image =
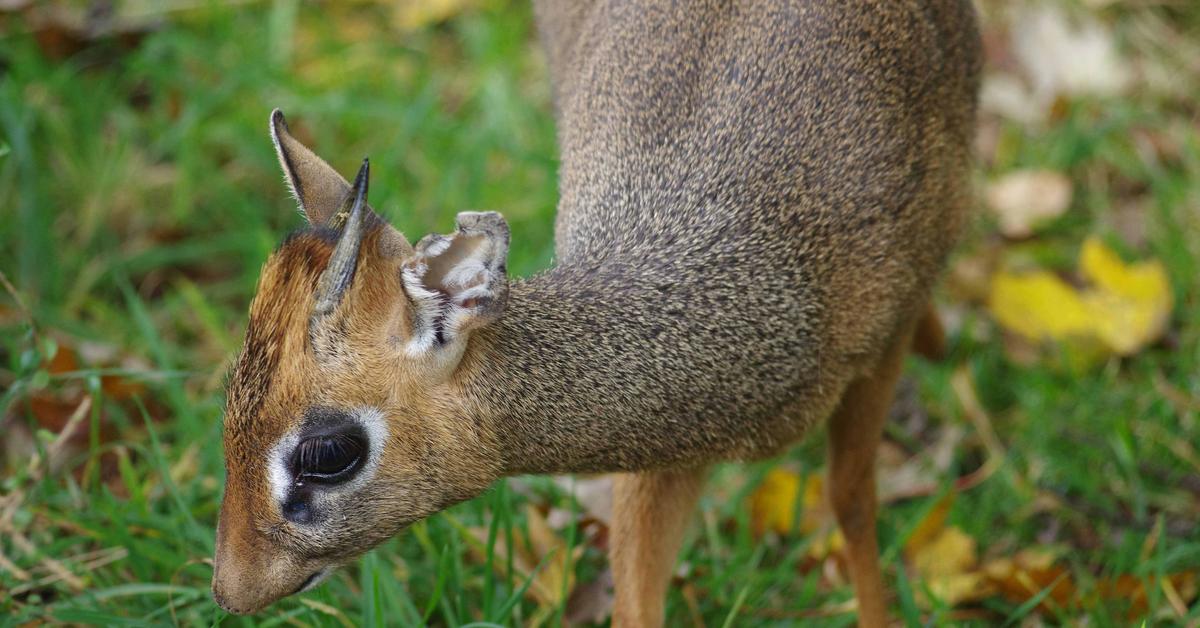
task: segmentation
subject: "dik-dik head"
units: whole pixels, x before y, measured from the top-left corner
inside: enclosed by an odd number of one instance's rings
[[[214,597],[223,608],[236,613],[254,612],[282,597],[310,588],[337,567],[381,542],[410,523],[483,491],[498,474],[491,435],[472,421],[456,387],[472,333],[497,318],[506,303],[508,227],[498,213],[459,213],[455,234],[427,236],[414,247],[367,206],[368,166],[365,160],[352,185],[289,133],[281,112],[271,115],[271,134],[287,180],[310,226],[289,236],[265,264],[251,308],[245,342],[228,384],[224,437],[227,480],[217,533],[213,583]]]

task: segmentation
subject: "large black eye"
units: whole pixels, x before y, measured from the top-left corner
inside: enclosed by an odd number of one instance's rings
[[[340,431],[331,433],[313,435],[302,440],[293,452],[291,463],[293,475],[297,481],[309,481],[319,483],[335,483],[347,480],[365,462],[366,452],[365,436],[355,431]]]

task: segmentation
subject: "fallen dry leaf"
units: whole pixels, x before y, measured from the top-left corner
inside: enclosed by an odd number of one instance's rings
[[[822,474],[810,474],[801,484],[801,476],[789,470],[777,468],[770,471],[759,486],[750,497],[751,525],[754,534],[759,537],[769,531],[782,535],[797,533],[810,539],[808,557],[819,561],[830,555],[841,551],[844,546],[844,540],[824,496],[824,482]],[[799,523],[795,521],[798,499],[801,515]]]
[[[1026,238],[1033,234],[1037,227],[1063,214],[1071,203],[1072,189],[1070,180],[1062,173],[1046,170],[1020,170],[1008,174],[988,186],[986,193],[988,207],[997,218],[999,229],[1003,235],[1012,238]]]
[[[394,26],[399,30],[405,32],[413,31],[432,24],[444,21],[470,7],[474,4],[473,0],[403,0],[395,4],[392,21]]]
[[[114,44],[121,53],[135,49],[158,24],[151,16],[134,16],[126,3],[40,2],[4,2],[0,9],[0,19],[12,14],[21,14],[23,27],[29,29],[43,54],[53,59],[60,60],[90,49],[95,55],[108,61],[113,61],[112,48],[105,50],[104,43]]]
[[[1061,7],[1045,3],[1030,3],[1019,10],[1011,28],[1013,53],[1031,83],[1034,100],[1048,107],[1058,95],[1090,94],[1109,95],[1119,93],[1129,85],[1132,74],[1125,60],[1118,54],[1111,31],[1096,19],[1084,14],[1067,15]]]
[[[770,530],[782,535],[788,534],[795,530],[806,535],[812,534],[830,525],[833,521],[832,511],[828,507],[824,498],[824,476],[816,473],[808,475],[801,488],[801,478],[796,472],[776,467],[770,471],[750,498],[752,529],[757,536]],[[796,505],[799,498],[801,517],[798,527],[795,526]]]
[[[532,567],[543,561],[542,569],[537,574],[529,590],[532,596],[544,607],[554,608],[566,601],[564,597],[571,587],[574,579],[574,575],[566,543],[551,528],[538,509],[532,506],[526,506],[526,516],[529,545],[526,549],[526,556]]]
[[[1080,259],[1081,276],[1091,284],[1083,289],[1074,288],[1055,274],[1045,271],[1018,273],[1003,271],[997,273],[992,282],[989,306],[996,320],[1003,326],[1030,340],[1066,342],[1089,348],[1097,345],[1117,355],[1128,356],[1155,341],[1165,332],[1173,301],[1165,268],[1155,260],[1127,265],[1097,239],[1089,238],[1084,244]]]
[[[611,522],[612,512],[612,475],[600,475],[596,476],[554,476],[554,483],[565,492],[572,494],[586,515],[607,526]],[[565,520],[555,512],[549,517],[552,527],[557,529],[574,522],[574,515],[568,511],[562,510],[570,515],[570,520]]]
[[[937,539],[945,529],[945,524],[955,499],[955,493],[951,492],[941,498],[915,527],[907,540],[905,547],[905,552],[910,561],[915,561],[915,557]]]
[[[1023,549],[1014,554],[980,564],[976,540],[957,527],[946,525],[956,493],[949,493],[937,502],[914,528],[904,548],[905,557],[919,583],[917,602],[926,607],[932,607],[930,597],[952,607],[999,595],[1015,605],[1023,605],[1041,595],[1037,608],[1040,612],[1049,613],[1068,608],[1095,607],[1100,603],[1125,603],[1127,619],[1142,617],[1149,608],[1147,587],[1159,587],[1178,616],[1186,616],[1187,606],[1197,595],[1196,574],[1188,572],[1171,574],[1161,579],[1140,578],[1132,575],[1123,575],[1098,580],[1092,590],[1081,592],[1066,566],[1059,561],[1059,550],[1046,546]]]
[[[990,305],[993,314],[1002,325],[1032,340],[1049,339],[1061,340],[1076,336],[1086,336],[1093,332],[1091,314],[1075,289],[1051,272],[1041,271],[1017,274],[1001,271],[993,279],[991,288]]]
[[[527,543],[523,535],[514,535],[512,548],[508,547],[503,538],[497,538],[493,549],[494,555],[493,566],[497,573],[504,574],[508,563],[508,557],[511,550],[513,567],[522,579],[531,578],[531,582],[525,592],[525,596],[537,603],[539,607],[538,614],[529,620],[529,625],[540,624],[565,603],[574,586],[575,576],[573,567],[586,547],[584,543],[577,544],[573,551],[569,551],[566,541],[553,530],[540,510],[528,504],[525,509],[528,537]],[[487,528],[473,528],[468,531],[476,543],[469,546],[471,552],[479,562],[485,561],[488,532]]]
[[[997,592],[1014,604],[1023,604],[1048,589],[1050,590],[1037,607],[1044,612],[1067,606],[1076,595],[1076,587],[1067,569],[1056,562],[1057,558],[1054,553],[1044,549],[1027,549],[1017,552],[1014,556],[996,559],[988,562],[982,570],[995,587]]]
[[[951,492],[942,497],[916,526],[905,545],[905,555],[915,573],[934,597],[951,606],[984,598],[992,593],[986,576],[978,571],[977,545],[975,540],[957,527],[945,525],[955,499],[955,493]],[[929,605],[923,594],[917,597],[924,604]]]
[[[605,570],[592,581],[579,584],[571,593],[567,601],[564,615],[568,625],[587,624],[600,624],[611,615],[614,598],[612,574],[610,570]]]
[[[1168,575],[1160,581],[1156,578],[1143,578],[1128,574],[1124,574],[1097,582],[1095,593],[1101,600],[1121,602],[1125,604],[1126,617],[1132,620],[1143,616],[1149,608],[1147,586],[1164,588],[1164,592],[1169,591],[1175,595],[1180,603],[1186,604],[1195,596],[1196,574],[1191,572],[1182,572]]]
[[[912,563],[917,572],[928,579],[951,577],[971,571],[977,563],[977,545],[975,540],[956,526],[951,526],[942,529],[924,546],[913,553]]]
[[[1100,337],[1120,355],[1130,355],[1160,337],[1165,330],[1173,303],[1171,291],[1165,268],[1156,260],[1127,265],[1112,251],[1095,238],[1089,238],[1084,244],[1080,260],[1081,272],[1084,278],[1093,283],[1098,289],[1090,294],[1089,304],[1096,315],[1096,322]]]

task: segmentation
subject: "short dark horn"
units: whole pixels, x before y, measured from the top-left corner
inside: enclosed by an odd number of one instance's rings
[[[314,314],[321,315],[329,313],[340,303],[343,293],[349,286],[354,276],[361,243],[365,233],[366,200],[369,178],[369,161],[365,158],[354,180],[349,194],[341,209],[328,219],[328,226],[335,229],[340,229],[341,233],[330,260],[320,280]]]

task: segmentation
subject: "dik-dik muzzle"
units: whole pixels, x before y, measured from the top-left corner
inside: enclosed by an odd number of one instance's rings
[[[214,598],[220,607],[234,614],[254,613],[281,598],[314,587],[332,571],[332,566],[318,559],[306,559],[283,551],[264,534],[253,527],[236,494],[227,493],[222,509],[218,530],[212,587]]]

